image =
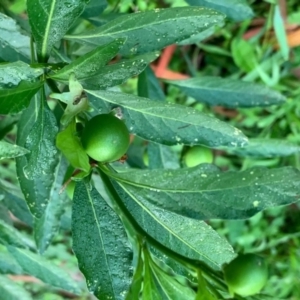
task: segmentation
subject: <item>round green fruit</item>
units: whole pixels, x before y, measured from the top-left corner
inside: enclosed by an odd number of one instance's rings
[[[268,273],[267,266],[263,258],[253,254],[243,254],[245,255],[240,255],[233,260],[223,268],[224,273],[224,277],[229,289],[231,295],[237,294],[244,297],[253,295],[259,293],[261,289],[265,286],[268,278]]]
[[[213,154],[211,150],[211,149],[205,147],[199,146],[194,146],[187,151],[184,156],[184,162],[187,167],[193,167],[203,163],[212,163],[213,161]]]
[[[82,133],[82,137],[81,139],[83,147],[88,155],[95,160],[101,162],[110,162],[115,161],[121,158],[126,152],[129,146],[130,140],[130,135],[128,130],[124,122],[114,116],[110,114],[101,114],[94,117],[88,121]]]

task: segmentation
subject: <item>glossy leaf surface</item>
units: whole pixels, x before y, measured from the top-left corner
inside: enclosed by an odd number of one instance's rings
[[[212,26],[218,25],[223,26],[224,15],[213,10],[205,8],[187,7],[176,7],[178,8],[159,9],[131,14],[119,17],[96,29],[91,30],[75,36],[67,36],[68,39],[80,42],[84,42],[95,45],[101,45],[116,38],[127,37],[126,44],[121,50],[121,54],[126,55],[138,54],[147,52],[151,52],[162,49],[168,45],[176,43],[188,38],[192,35],[203,31]]]
[[[221,269],[222,264],[230,261],[234,256],[233,248],[208,225],[203,221],[196,220],[188,218],[182,216],[160,208],[146,201],[140,201],[136,196],[126,185],[120,184],[121,188],[116,186],[118,192],[124,203],[135,219],[144,230],[154,238],[167,247],[180,254],[191,259],[201,260],[215,269]]]
[[[83,11],[87,1],[79,0],[71,0],[67,1],[63,0],[42,0],[38,1],[34,0],[27,0],[27,11],[32,32],[36,45],[38,55],[41,61],[45,61],[55,43],[60,41],[70,27]]]
[[[225,14],[230,18],[236,21],[241,21],[252,17],[254,14],[251,8],[247,3],[246,1],[242,0],[221,0],[223,1],[215,0],[187,0],[186,2],[191,5],[195,5],[205,7],[212,8]]]
[[[291,155],[300,152],[300,147],[294,143],[289,142],[285,140],[273,139],[259,138],[254,139],[250,139],[248,145],[243,148],[230,149],[229,151],[240,156],[247,157],[282,157]]]
[[[73,200],[72,217],[73,249],[78,260],[79,267],[86,279],[88,288],[92,292],[100,299],[115,299],[120,300],[124,298],[129,288],[132,276],[130,268],[131,265],[132,255],[124,228],[120,219],[100,195],[95,188],[90,189],[89,183],[85,183],[81,181],[76,184]]]
[[[300,171],[291,167],[277,168],[279,169],[254,168],[239,172],[230,171],[228,172],[222,172],[212,165],[203,164],[196,167],[177,170],[151,170],[147,171],[143,170],[137,170],[124,173],[114,174],[115,178],[130,197],[134,197],[136,201],[146,206],[150,202],[162,209],[192,218],[197,219],[209,219],[213,218],[234,219],[248,218],[260,211],[269,207],[283,205],[293,203],[300,200],[300,188],[299,184],[300,176]]]
[[[105,64],[109,62],[118,52],[122,47],[126,39],[117,39],[110,43],[98,47],[84,55],[78,58],[68,65],[63,68],[52,75],[50,77],[59,81],[68,82],[70,74],[74,72],[76,80],[82,80],[87,79],[91,76],[95,75],[98,73],[103,73],[102,69]]]
[[[101,68],[97,73],[97,75],[92,76],[87,79],[82,81],[82,85],[87,89],[93,89],[97,90],[115,86],[121,84],[131,77],[136,76],[144,70],[148,64],[154,60],[158,57],[158,53],[148,53],[141,55],[137,56],[131,59],[125,59],[113,64],[108,65]]]
[[[40,256],[28,250],[23,249],[19,249],[14,247],[9,246],[8,249],[12,255],[23,269],[25,272],[30,274],[38,278],[44,282],[58,288],[69,291],[76,294],[80,294],[81,291],[77,285],[63,269],[51,263],[43,257]]]
[[[12,158],[24,155],[30,152],[30,151],[17,145],[8,143],[4,141],[0,141],[0,160],[6,158]]]
[[[15,113],[19,112],[28,107],[32,97],[36,94],[43,84],[42,82],[34,82],[22,81],[18,86],[11,88],[6,88],[0,89],[0,114],[8,114]]]
[[[63,185],[64,178],[68,165],[66,160],[60,155],[58,158],[58,162],[56,167],[54,171],[54,180],[51,185],[50,196],[51,202],[50,200],[41,218],[34,220],[34,235],[37,247],[39,252],[42,253],[45,251],[51,242],[53,237],[57,234],[59,229],[61,217],[65,210],[65,207],[68,200],[66,193],[61,193],[61,189]]]
[[[18,85],[21,81],[25,81],[34,82],[37,78],[38,77],[44,73],[43,69],[39,68],[32,68],[27,64],[21,61],[11,63],[7,64],[0,64],[0,89],[6,89],[11,88]]]
[[[146,98],[143,98],[132,95],[107,91],[95,91],[87,90],[88,93],[98,98],[122,108],[125,122],[129,130],[133,133],[145,139],[168,145],[183,144],[191,145],[192,144],[203,144],[209,146],[225,145],[233,147],[247,144],[247,138],[237,129],[219,120],[188,107],[176,104],[171,104],[160,101],[152,101]]]
[[[170,83],[179,87],[183,92],[199,101],[212,105],[220,105],[231,108],[240,107],[244,107],[267,106],[284,103],[285,97],[279,93],[265,86],[256,84],[254,83],[237,80],[203,76],[203,77],[189,79],[176,81],[167,81]]]
[[[52,112],[44,101],[36,96],[28,108],[24,111],[18,124],[19,128],[17,135],[17,144],[25,148],[29,148],[31,151],[30,156],[23,156],[16,159],[17,165],[17,174],[22,191],[32,214],[39,219],[42,216],[50,198],[52,182],[54,181],[54,170],[57,162],[56,157],[56,150],[54,142],[57,131],[57,127],[55,118]]]
[[[9,17],[1,13],[0,14],[0,45],[1,49],[0,56],[4,61],[9,61],[11,62],[20,60],[26,62],[30,62],[30,38],[27,36],[22,34],[15,21]]]

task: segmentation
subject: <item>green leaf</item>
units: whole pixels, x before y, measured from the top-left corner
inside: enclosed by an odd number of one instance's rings
[[[211,293],[210,292],[207,283],[205,279],[199,269],[198,271],[198,289],[197,294],[195,300],[217,300],[217,298]]]
[[[124,44],[125,39],[116,39],[116,40],[104,45],[98,47],[84,55],[75,60],[60,70],[56,72],[52,75],[50,77],[59,81],[69,82],[69,77],[71,73],[74,73],[77,80],[83,80],[88,78],[99,73],[103,73],[102,70],[106,63],[107,63],[117,54]]]
[[[144,257],[145,255],[144,262],[144,284],[143,286],[141,299],[144,300],[160,300],[164,299],[161,295],[153,276],[152,270],[150,266],[150,255],[148,252],[144,251]]]
[[[217,30],[217,26],[213,26],[215,27],[211,27],[195,35],[193,35],[187,39],[184,40],[178,43],[178,45],[184,46],[185,45],[196,44],[208,38],[213,35],[216,31]]]
[[[31,150],[30,154],[26,155],[27,165],[24,166],[24,175],[29,179],[33,179],[41,176],[47,174],[52,174],[54,168],[57,161],[57,150],[55,147],[55,138],[58,130],[56,121],[55,117],[52,112],[49,108],[46,101],[42,95],[42,99],[36,103],[37,105],[35,112],[35,121],[29,133],[26,138],[25,142],[24,147]]]
[[[85,8],[86,1],[78,0],[67,1],[63,0],[42,0],[38,1],[34,0],[27,0],[27,11],[32,32],[32,34],[36,43],[37,52],[40,62],[45,62],[49,55],[52,48],[66,33],[70,27],[78,18]]]
[[[285,24],[283,18],[282,18],[279,5],[276,5],[275,8],[273,24],[274,24],[274,28],[276,36],[277,39],[280,47],[280,49],[282,56],[286,62],[289,58],[289,47],[286,34]]]
[[[143,277],[144,265],[143,260],[141,256],[141,252],[139,250],[137,261],[137,263],[130,287],[130,288],[127,295],[126,296],[125,300],[139,299],[139,296],[142,289]]]
[[[44,213],[42,217],[34,220],[34,235],[37,246],[40,253],[42,253],[46,250],[48,246],[59,229],[61,217],[65,210],[65,206],[68,199],[67,195],[65,193],[61,193],[61,187],[63,186],[64,176],[67,170],[68,165],[66,159],[65,161],[60,154],[58,163],[54,171],[54,175],[55,179],[52,184],[51,189],[50,197],[51,201],[50,201],[45,209]]]
[[[98,28],[83,33],[78,35],[66,36],[69,39],[80,42],[84,42],[98,46],[106,43],[114,39],[122,37],[127,37],[126,44],[121,50],[121,54],[126,55],[138,54],[147,52],[151,52],[162,49],[168,45],[176,43],[188,38],[194,34],[196,34],[216,25],[222,26],[224,18],[222,14],[210,9],[190,7],[175,7],[177,8],[157,9],[150,11],[135,13],[118,17]]]
[[[12,213],[15,216],[20,220],[29,226],[33,226],[33,219],[27,206],[25,200],[21,198],[21,197],[7,191],[5,191],[4,200],[4,202],[6,206]],[[0,189],[1,191],[1,186]]]
[[[32,68],[27,64],[23,62],[19,61],[16,62],[4,64],[0,64],[0,89],[5,89],[11,88],[20,84],[22,80],[23,81],[26,81],[33,82],[44,72],[42,68]]]
[[[85,9],[81,16],[81,17],[85,18],[89,18],[96,17],[102,14],[105,9],[106,9],[107,5],[107,1],[105,0],[90,0],[87,4]]]
[[[285,97],[279,93],[265,86],[250,82],[247,82],[239,80],[235,80],[228,78],[224,78],[204,76],[205,77],[194,78],[183,80],[179,80],[167,81],[171,84],[178,86],[183,92],[199,101],[212,105],[220,105],[233,108],[238,107],[270,106],[271,105],[280,104],[285,102]]]
[[[57,162],[56,157],[56,149],[54,143],[57,130],[55,117],[43,99],[39,99],[37,94],[28,108],[23,113],[18,124],[17,140],[17,144],[25,148],[30,148],[31,152],[31,157],[24,156],[16,158],[17,173],[19,182],[26,201],[31,212],[35,217],[40,218],[43,214],[50,198],[52,182],[54,181],[54,170]]]
[[[141,55],[137,56],[131,59],[126,59],[122,60],[117,63],[112,64],[102,67],[97,73],[97,75],[92,76],[85,80],[81,81],[83,86],[87,89],[104,89],[115,86],[121,84],[131,77],[136,76],[144,70],[148,64],[154,60],[158,57],[158,53],[148,53]]]
[[[17,113],[28,107],[33,96],[36,94],[43,84],[43,82],[33,82],[21,81],[17,87],[0,89],[0,113],[3,114]]]
[[[129,287],[132,276],[131,271],[131,266],[132,254],[122,222],[112,209],[108,205],[95,188],[90,189],[89,184],[82,182],[77,182],[73,199],[72,222],[73,249],[78,260],[79,267],[86,279],[88,288],[92,292],[100,299],[123,299]]]
[[[29,293],[20,285],[16,283],[7,277],[2,275],[0,275],[0,283],[1,281],[0,290],[1,298],[3,299],[16,300],[21,300],[19,299],[26,300],[33,300],[33,299]]]
[[[17,115],[8,115],[6,116],[2,116],[2,119],[0,125],[0,140],[2,140],[8,132],[10,132],[13,128],[15,124],[19,120],[19,116]]]
[[[33,276],[54,287],[62,289],[79,295],[81,291],[77,285],[63,269],[51,263],[46,259],[28,250],[23,249],[19,249],[8,245],[8,249],[12,255],[23,269],[27,273]]]
[[[19,28],[16,24],[15,20],[12,19],[5,15],[0,12],[0,43],[1,51],[0,56],[4,61],[8,61],[12,62],[20,60],[28,63],[30,60],[30,37],[26,36],[21,33]]]
[[[291,155],[300,152],[300,146],[285,140],[260,138],[255,139],[250,139],[248,144],[243,148],[229,149],[228,151],[240,156],[245,157],[282,157]]]
[[[186,106],[176,104],[172,104],[160,101],[156,101],[127,94],[107,91],[95,91],[87,90],[86,92],[96,97],[114,105],[122,108],[125,121],[129,131],[145,139],[168,145],[183,144],[191,145],[192,144],[201,144],[213,147],[224,145],[234,147],[247,144],[247,139],[242,132],[226,123]]]
[[[147,148],[147,152],[149,159],[149,168],[152,169],[162,168],[163,169],[176,169],[180,168],[179,159],[178,155],[168,146],[163,145],[154,143],[149,143]]]
[[[24,273],[22,269],[8,251],[6,247],[2,245],[0,245],[0,274],[20,274]]]
[[[0,160],[3,159],[8,158],[12,158],[24,155],[30,152],[30,151],[17,145],[8,143],[3,141],[0,141]]]
[[[0,243],[4,245],[12,245],[18,247],[23,247],[34,248],[34,246],[33,242],[23,235],[22,233],[18,231],[13,227],[8,224],[2,220],[0,220]]]
[[[170,249],[188,258],[203,261],[215,269],[220,271],[222,264],[230,261],[235,256],[232,248],[228,242],[222,238],[208,225],[203,221],[196,220],[184,217],[180,215],[161,209],[147,201],[140,201],[136,196],[127,186],[121,183],[122,190],[116,184],[115,186],[125,205],[138,223],[148,234]]]
[[[251,18],[254,14],[251,8],[247,3],[245,0],[221,0],[223,1],[215,0],[186,0],[187,4],[211,8],[221,12],[227,15],[227,16],[235,21],[240,21]]]
[[[255,69],[255,68],[258,64],[257,58],[254,45],[240,37],[232,39],[231,48],[232,56],[236,65],[242,70],[245,72],[250,72]]]
[[[56,140],[56,146],[63,154],[68,160],[69,162],[74,168],[83,170],[84,172],[88,173],[90,170],[89,158],[82,146],[79,138],[76,134],[76,123],[74,119],[66,129],[58,133]]]
[[[152,100],[159,100],[163,101],[165,100],[165,96],[163,92],[159,82],[155,75],[150,66],[149,66],[139,75],[138,80],[138,96],[148,98]]]
[[[160,285],[162,290],[167,297],[167,299],[178,300],[186,299],[187,300],[194,300],[195,298],[195,292],[189,287],[178,282],[175,277],[170,274],[165,273],[154,261],[151,261],[151,268],[153,273],[156,278],[157,281]]]
[[[138,170],[113,174],[114,179],[119,183],[129,196],[135,199],[135,201],[141,202],[141,206],[147,206],[149,202],[157,206],[162,209],[192,218],[205,220],[213,218],[234,219],[248,218],[260,211],[269,207],[290,204],[299,201],[300,197],[300,188],[299,184],[300,176],[300,171],[292,167],[288,167],[273,169],[259,168],[259,167],[239,172],[232,171],[222,172],[212,165],[204,164],[195,167],[176,170]]]

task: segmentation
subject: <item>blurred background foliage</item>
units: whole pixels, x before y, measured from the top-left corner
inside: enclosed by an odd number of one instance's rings
[[[152,67],[157,77],[161,78],[161,86],[166,96],[167,101],[192,106],[205,113],[214,115],[240,129],[250,138],[271,138],[288,141],[300,146],[300,2],[296,0],[268,0],[262,1],[248,0],[255,14],[254,18],[240,23],[229,21],[212,36],[192,45],[174,45],[166,48]],[[229,240],[236,251],[242,253],[253,252],[266,257],[270,267],[270,280],[263,291],[277,299],[300,299],[300,204],[294,204],[290,206],[273,208],[262,212],[247,220],[228,221],[218,220],[208,220],[209,224]],[[230,109],[219,107],[211,107],[186,96],[176,86],[168,84],[165,80],[185,78],[204,75],[237,78],[264,84],[284,94],[287,98],[285,105],[262,108]],[[255,166],[263,166],[271,168],[286,166],[300,167],[300,153],[279,157],[254,157],[224,151],[220,149],[212,149],[207,155],[221,170],[240,170]],[[76,259],[72,256],[70,236],[70,212],[67,212],[62,221],[61,233],[46,252],[46,256],[58,265],[67,270],[72,277],[83,282],[76,268]],[[20,276],[20,270],[14,268],[14,264],[8,258],[6,266],[0,266],[0,270],[11,270],[11,279],[26,287],[36,299],[46,300],[73,299],[93,299],[91,295],[84,295],[80,298],[62,291],[52,290],[30,276]],[[149,10],[159,7],[182,6],[188,5],[184,0],[137,1],[127,0],[109,0],[103,15],[94,22],[104,22],[115,14]],[[25,0],[11,1],[6,0],[1,9],[20,16],[20,20],[26,19],[26,7]],[[5,139],[13,141],[15,137],[15,124],[18,116],[9,116],[1,120],[0,135],[6,135]],[[0,167],[1,179],[16,185],[14,160],[2,160]],[[132,146],[131,152],[142,161],[147,146],[137,139]],[[132,78],[120,87],[124,92],[137,94],[137,78]],[[72,26],[72,32],[79,32],[92,25],[84,19]],[[16,219],[12,218],[15,227],[30,234],[32,229]],[[177,145],[174,149],[182,158],[182,166],[186,166],[184,158],[188,148]],[[6,255],[4,247],[0,247],[0,255]]]

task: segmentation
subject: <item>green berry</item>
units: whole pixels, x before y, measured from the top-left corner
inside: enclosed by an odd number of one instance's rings
[[[130,135],[125,123],[116,117],[110,114],[101,114],[94,117],[88,121],[82,133],[82,137],[81,139],[83,147],[89,156],[95,160],[101,162],[110,162],[115,161],[121,158],[126,152],[129,146],[130,140]]]
[[[211,149],[201,146],[195,146],[191,148],[185,153],[185,154],[183,159],[186,166],[189,167],[193,167],[203,163],[212,163],[213,161],[213,154],[211,150]]]
[[[233,260],[223,268],[224,273],[224,277],[229,289],[231,295],[237,294],[241,296],[250,296],[259,293],[261,289],[265,286],[268,278],[268,272],[266,264],[262,257],[252,254],[243,254],[245,255],[240,255]]]

